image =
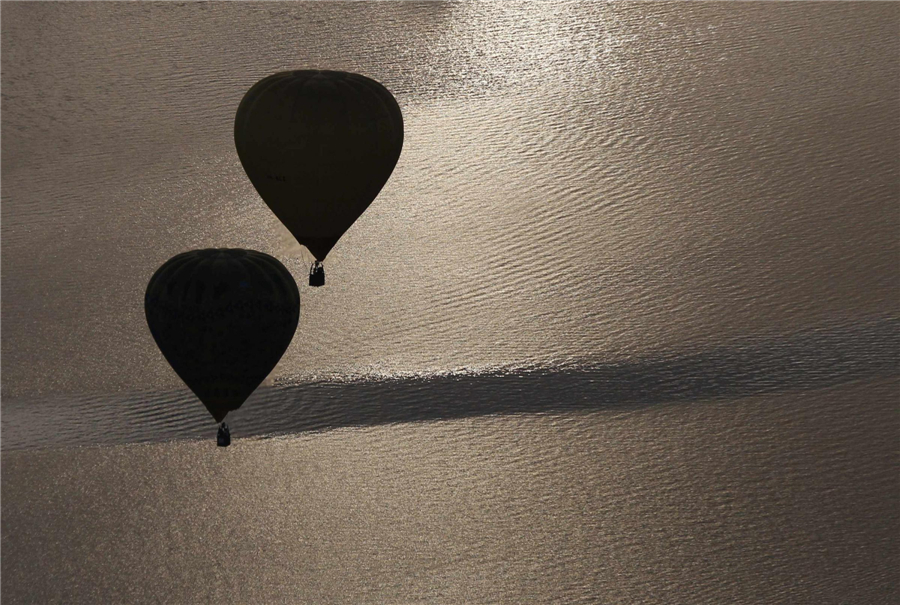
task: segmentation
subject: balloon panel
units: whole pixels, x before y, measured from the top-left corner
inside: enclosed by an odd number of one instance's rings
[[[387,181],[399,158],[403,140],[402,115],[394,97],[379,83],[360,75],[327,71],[294,71],[275,74],[260,81],[247,92],[238,109],[235,121],[235,144],[244,169],[264,201],[301,244],[306,245],[318,260],[323,260],[331,248],[373,201]]]
[[[282,264],[270,256],[250,250],[211,249],[192,251],[177,255],[160,267],[149,282],[145,297],[145,313],[150,331],[167,361],[204,404],[218,422],[229,412],[238,409],[275,366],[290,343],[299,321],[299,292],[293,277]]]

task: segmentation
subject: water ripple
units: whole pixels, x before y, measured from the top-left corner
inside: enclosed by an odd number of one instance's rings
[[[782,338],[756,337],[707,350],[653,358],[641,358],[593,366],[466,368],[438,372],[398,374],[373,371],[355,375],[315,376],[283,381],[273,387],[261,387],[242,408],[228,417],[233,428],[240,437],[297,433],[347,427],[444,420],[486,415],[562,413],[681,402],[699,405],[706,399],[744,396],[788,390],[811,390],[864,378],[897,376],[900,359],[900,320],[887,317],[853,325],[824,326]],[[191,393],[177,392],[43,400],[5,399],[2,420],[2,445],[4,450],[153,441],[211,436],[213,423]]]

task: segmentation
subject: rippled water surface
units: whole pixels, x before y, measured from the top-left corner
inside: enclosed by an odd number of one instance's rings
[[[900,344],[900,7],[892,3],[2,3],[2,573],[4,602],[480,602],[889,603],[898,599],[898,355]],[[273,71],[305,68],[341,69],[370,75],[393,91],[404,113],[406,140],[398,166],[379,197],[328,256],[328,286],[302,289],[301,323],[295,340],[268,380],[232,418],[235,444],[226,451],[213,447],[214,424],[161,357],[143,321],[143,289],[156,268],[178,252],[201,247],[249,247],[277,256],[301,282],[309,258],[269,212],[242,171],[231,137],[234,112],[246,88]]]

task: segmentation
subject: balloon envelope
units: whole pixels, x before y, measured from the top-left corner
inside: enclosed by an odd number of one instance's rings
[[[290,343],[298,324],[300,305],[299,292],[293,277],[283,265],[271,256],[251,250],[229,249],[192,250],[175,256],[160,267],[151,278],[145,294],[145,314],[150,331],[163,354],[174,370],[206,406],[217,422],[239,407],[273,369]]]
[[[301,244],[305,245],[318,260],[323,260],[338,240],[374,200],[388,179],[400,156],[403,140],[402,113],[392,94],[378,82],[357,74],[331,71],[291,71],[274,74],[256,83],[243,97],[236,114],[234,137],[239,158],[249,178],[264,201]]]

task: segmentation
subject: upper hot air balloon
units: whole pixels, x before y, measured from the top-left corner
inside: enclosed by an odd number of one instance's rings
[[[288,71],[268,76],[252,86],[242,99],[235,118],[235,143],[240,160],[249,178],[264,201],[301,244],[317,259],[310,277],[311,286],[325,283],[321,263],[339,239],[373,201],[387,181],[400,156],[403,140],[402,114],[394,97],[383,85],[362,75],[332,71]]]
[[[230,412],[238,409],[275,366],[290,343],[298,325],[300,305],[299,292],[292,276],[280,262],[268,255],[251,250],[229,249],[208,249],[181,253],[163,264],[150,279],[145,296],[146,319],[152,335],[164,356],[178,375],[200,399],[218,423]]]

